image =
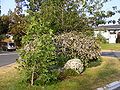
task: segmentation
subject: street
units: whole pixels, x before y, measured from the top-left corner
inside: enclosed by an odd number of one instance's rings
[[[15,51],[13,52],[0,52],[0,66],[2,66],[10,64],[15,62],[16,60],[16,58],[17,60],[19,56],[18,55]]]
[[[101,56],[106,56],[113,57],[120,58],[120,51],[115,51],[117,52],[103,52],[102,51]]]
[[[7,52],[3,51],[5,52],[0,52],[0,66],[2,66],[10,64],[15,62],[16,60],[16,58],[17,60],[19,56],[18,55],[14,50],[14,52],[10,52],[6,51]],[[103,52],[102,51],[101,56],[108,56],[113,57],[120,58],[120,52]]]

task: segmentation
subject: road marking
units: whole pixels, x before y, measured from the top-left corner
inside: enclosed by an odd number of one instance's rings
[[[16,53],[4,53],[0,54],[0,56],[12,55],[19,55]]]

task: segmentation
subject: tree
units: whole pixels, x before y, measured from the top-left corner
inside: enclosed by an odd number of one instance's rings
[[[10,21],[9,20],[9,16],[5,15],[1,16],[0,17],[0,34],[7,34],[5,33],[9,32],[9,25]]]
[[[23,48],[20,49],[20,54],[21,58],[19,62],[20,63],[21,71],[25,73],[26,74],[22,74],[25,76],[25,80],[30,82],[31,85],[35,84],[35,83],[43,85],[50,83],[51,83],[56,80],[57,80],[56,71],[54,67],[57,65],[55,59],[56,58],[55,51],[55,47],[52,41],[53,34],[51,29],[47,27],[46,28],[43,22],[42,24],[40,18],[36,17],[37,15],[35,12],[34,16],[31,17],[30,15],[29,19],[28,28],[26,32],[27,32],[25,36],[23,36],[22,40],[22,44]]]
[[[106,2],[107,4],[107,2],[111,0],[86,0],[85,8],[86,7],[87,8],[82,9],[87,12],[89,13],[86,13],[90,16],[88,16],[90,25],[95,26],[97,26],[101,24],[106,24],[106,18],[108,18],[114,15],[115,13],[112,11],[106,11],[102,10],[102,8]]]
[[[15,0],[15,1],[17,4],[17,9],[18,11],[22,11],[23,6],[24,7],[27,7],[27,9],[32,10],[34,12],[36,12],[40,10],[40,7],[43,2],[47,0]]]
[[[49,27],[50,27],[58,33],[59,32],[68,31],[68,32],[73,30],[77,30],[81,31],[85,29],[82,29],[87,26],[88,26],[87,19],[84,15],[79,15],[78,10],[77,12],[78,5],[73,3],[76,3],[73,1],[74,2],[70,2],[67,0],[68,1],[64,0],[60,1],[60,0],[55,1],[53,0],[48,0],[47,2],[43,2],[43,4],[41,6],[41,12],[40,12],[42,20],[44,21],[42,22],[48,21],[49,23]]]
[[[34,12],[38,12],[42,10],[42,17],[44,17],[44,20],[48,20],[50,23],[52,27],[52,29],[56,29],[58,26],[59,30],[58,31],[67,29],[68,32],[71,29],[75,29],[75,28],[79,29],[81,28],[82,31],[82,27],[78,25],[81,25],[79,24],[83,23],[83,29],[84,27],[84,26],[88,26],[87,24],[89,24],[89,26],[97,26],[100,24],[105,24],[106,22],[106,18],[110,17],[110,16],[114,15],[114,12],[110,11],[106,12],[102,10],[101,9],[106,2],[111,1],[109,0],[77,0],[55,0],[57,1],[51,0],[15,0],[20,3],[24,3],[21,7],[27,6],[28,8],[28,10],[30,10]],[[85,20],[82,20],[83,19]]]
[[[106,12],[108,13],[108,17],[109,15],[110,17],[116,14],[120,14],[120,11],[117,6],[113,6],[112,8],[114,9],[111,11]],[[118,20],[109,20],[108,23],[109,25],[109,23],[116,24],[116,21],[119,25],[120,23],[120,19],[118,17]]]
[[[27,33],[25,32],[26,28],[26,25],[27,21],[25,15],[23,14],[19,14],[18,16],[17,12],[13,11],[15,12],[10,12],[9,15],[10,24],[9,25],[9,32],[14,35],[14,39],[17,45],[17,46],[21,46],[20,40],[21,42],[22,36],[23,36]]]

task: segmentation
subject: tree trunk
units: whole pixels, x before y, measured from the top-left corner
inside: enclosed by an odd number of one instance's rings
[[[31,79],[31,87],[34,83],[34,73],[35,65],[33,68]]]

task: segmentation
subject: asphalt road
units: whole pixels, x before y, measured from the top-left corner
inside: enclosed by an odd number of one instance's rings
[[[18,55],[15,51],[13,52],[0,52],[0,66],[2,66],[10,64],[15,62],[16,60],[16,58],[17,60],[19,56]],[[102,52],[101,54],[102,56],[106,56],[115,57],[120,59],[120,52]]]
[[[101,56],[106,56],[113,57],[120,58],[120,51],[116,52],[118,51],[114,52],[103,52],[102,51]]]
[[[117,88],[113,90],[120,90],[120,87]]]
[[[15,51],[13,52],[0,52],[0,67],[6,65],[13,63],[16,61],[16,58],[17,60],[19,56],[18,55]]]

